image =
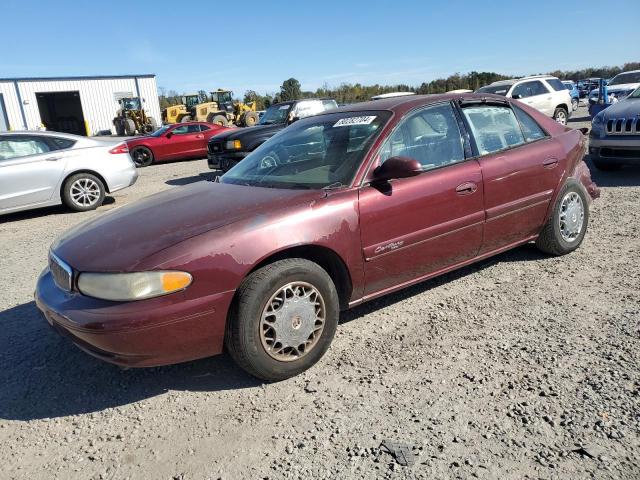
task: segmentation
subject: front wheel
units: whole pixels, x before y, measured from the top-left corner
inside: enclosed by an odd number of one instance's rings
[[[555,110],[553,118],[555,120],[562,125],[567,125],[568,117],[568,113],[566,109],[562,107],[559,107],[555,109]]]
[[[62,195],[64,204],[71,209],[79,212],[91,210],[95,209],[103,203],[105,195],[105,187],[101,180],[92,174],[85,173],[81,173],[72,176],[64,183]]]
[[[132,150],[130,154],[137,168],[145,167],[149,166],[153,162],[154,156],[152,151],[146,147],[142,146],[140,147],[136,147]]]
[[[298,258],[277,261],[254,272],[245,279],[239,288],[227,325],[225,343],[229,352],[238,365],[255,377],[268,381],[279,381],[295,376],[313,366],[325,353],[334,337],[339,317],[339,303],[336,288],[327,272],[314,262]]]
[[[582,242],[586,232],[589,218],[588,201],[583,188],[574,181],[569,181],[560,192],[551,217],[545,225],[536,241],[536,246],[543,252],[554,255],[563,255],[571,252],[578,248]]]

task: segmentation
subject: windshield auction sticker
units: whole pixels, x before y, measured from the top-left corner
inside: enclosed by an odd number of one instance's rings
[[[357,125],[369,125],[377,116],[359,116],[357,117],[353,117],[345,118],[341,119],[332,126],[334,127],[346,126]]]

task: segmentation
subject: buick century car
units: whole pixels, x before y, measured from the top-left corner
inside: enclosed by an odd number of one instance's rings
[[[37,282],[36,303],[51,325],[85,351],[108,362],[137,367],[176,363],[222,353],[224,346],[241,367],[258,378],[274,381],[297,375],[320,360],[334,338],[340,311],[529,242],[550,255],[564,255],[579,247],[588,228],[590,200],[599,195],[583,159],[586,139],[580,131],[566,128],[533,108],[498,95],[454,94],[399,97],[352,105],[297,121],[253,151],[216,182],[204,182],[164,192],[108,213],[65,233],[51,247],[48,264]]]

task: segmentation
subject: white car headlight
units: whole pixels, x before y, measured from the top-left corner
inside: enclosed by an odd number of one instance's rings
[[[185,289],[192,283],[192,277],[189,273],[177,271],[151,271],[147,272],[121,273],[80,273],[77,284],[81,294],[101,299],[115,301],[130,301],[146,299],[169,294]]]
[[[230,140],[225,143],[225,149],[230,150],[239,149],[243,148],[242,147],[240,140]]]

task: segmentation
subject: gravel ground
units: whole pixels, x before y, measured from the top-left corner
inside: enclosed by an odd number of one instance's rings
[[[89,357],[49,329],[31,300],[35,279],[45,264],[48,247],[57,235],[73,225],[154,192],[212,178],[203,160],[147,167],[134,187],[116,194],[98,211],[72,215],[58,207],[0,218],[1,271],[0,328],[0,478],[59,479],[352,478],[595,478],[640,479],[640,331],[640,169],[628,168],[612,174],[592,173],[602,189],[602,197],[593,204],[589,230],[582,248],[563,258],[546,257],[529,245],[346,312],[331,349],[318,365],[299,377],[276,384],[262,384],[236,368],[226,355],[175,366],[140,370],[122,370]],[[378,448],[384,439],[406,444],[416,463],[403,467]],[[585,113],[581,108],[572,125],[578,126]]]

